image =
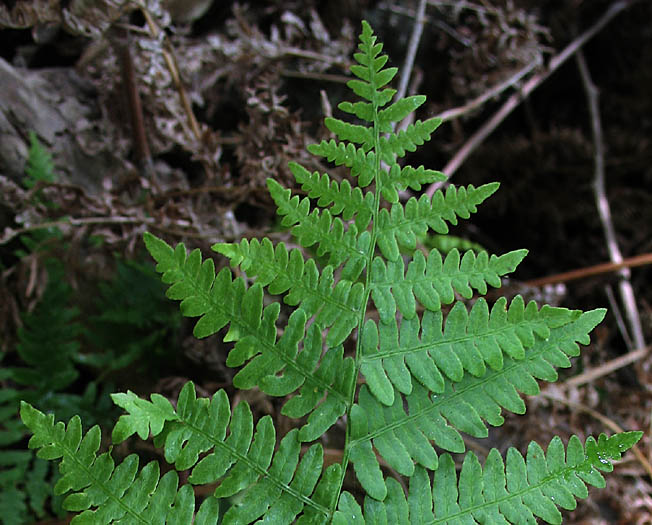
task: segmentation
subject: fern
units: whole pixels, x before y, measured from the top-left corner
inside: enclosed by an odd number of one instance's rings
[[[209,398],[197,398],[193,383],[186,383],[174,404],[157,393],[144,400],[131,392],[113,394],[113,402],[125,411],[112,431],[114,445],[134,436],[152,439],[173,469],[161,477],[161,467],[154,461],[141,468],[134,454],[116,465],[110,452],[99,453],[100,431],[96,425],[84,435],[79,417],[73,417],[66,426],[23,402],[20,415],[33,434],[29,444],[42,458],[61,461],[56,494],[67,495],[63,506],[79,513],[73,523],[193,523],[266,523],[282,524],[369,523],[508,523],[561,522],[560,509],[570,510],[587,494],[586,485],[605,486],[599,470],[605,471],[642,437],[640,431],[587,439],[584,445],[574,436],[565,448],[558,436],[544,449],[532,442],[525,458],[510,448],[505,461],[497,450],[491,450],[483,467],[472,452],[467,452],[459,477],[450,454],[466,451],[461,432],[480,438],[488,436],[488,427],[503,424],[502,410],[520,414],[526,411],[520,394],[537,395],[539,380],[556,381],[558,367],[568,367],[606,312],[601,309],[585,312],[527,303],[520,297],[488,303],[482,296],[516,268],[527,253],[520,249],[499,256],[453,249],[444,257],[436,248],[424,255],[416,243],[431,230],[443,236],[461,219],[466,219],[499,187],[496,183],[456,188],[399,203],[399,192],[446,179],[439,171],[399,164],[397,160],[424,143],[441,123],[437,118],[418,122],[395,134],[392,126],[424,103],[425,97],[413,96],[390,103],[396,92],[387,86],[395,74],[368,24],[364,22],[352,80],[347,85],[363,100],[338,106],[363,123],[354,124],[330,117],[325,124],[338,139],[311,146],[309,151],[351,171],[352,180],[340,182],[292,163],[290,169],[308,197],[300,198],[270,179],[267,186],[282,218],[300,246],[314,250],[319,260],[267,239],[215,244],[213,248],[244,274],[235,278],[229,267],[216,272],[213,260],[180,244],[174,248],[147,232],[145,242],[171,298],[179,301],[182,314],[198,318],[193,333],[203,339],[224,329],[224,341],[234,343],[225,363],[238,369],[233,385],[241,390],[257,387],[268,395],[285,398],[281,413],[297,420],[297,427],[278,439],[270,416],[254,421],[250,407],[243,401],[234,406],[222,389]],[[347,426],[341,462],[325,467],[321,443],[314,443],[340,419]],[[396,480],[384,476],[380,460],[410,480],[407,495]],[[363,492],[357,497],[343,490],[345,474],[353,470]],[[212,491],[195,512],[194,485],[209,485]],[[265,293],[282,297],[283,303],[264,301]],[[181,488],[177,471],[190,471]],[[230,507],[224,513],[219,499],[230,499]]]
[[[3,387],[0,391],[0,523],[12,524],[31,523],[34,517],[43,518],[51,511],[61,513],[60,501],[56,500],[46,507],[46,501],[51,495],[53,482],[59,475],[50,463],[36,457],[32,451],[19,450],[18,446],[25,436],[25,429],[17,415],[21,400],[26,400],[44,409],[56,409],[59,413],[72,414],[80,411],[81,403],[76,402],[79,396],[65,395],[60,393],[75,380],[78,373],[72,361],[79,345],[77,340],[81,326],[76,322],[77,310],[68,306],[70,291],[62,279],[61,268],[51,262],[48,273],[51,279],[42,298],[32,312],[23,316],[23,324],[18,334],[17,356],[22,360],[23,366],[8,366],[4,361],[0,374]],[[5,356],[0,356],[1,363]]]
[[[33,309],[22,314],[15,353],[0,355],[0,523],[11,525],[33,522],[55,514],[62,514],[61,497],[52,498],[52,489],[59,476],[55,464],[38,458],[34,451],[20,450],[27,431],[19,416],[20,401],[25,401],[47,412],[56,412],[59,417],[68,418],[78,414],[86,424],[101,423],[107,425],[115,423],[118,408],[112,404],[109,394],[115,387],[102,381],[109,373],[122,369],[139,359],[143,368],[154,368],[151,364],[163,360],[163,350],[180,321],[179,309],[164,296],[165,287],[150,264],[118,260],[114,276],[109,280],[99,282],[90,291],[100,315],[87,317],[73,304],[76,298],[66,280],[64,264],[51,252],[45,252],[44,262],[47,272],[47,286]],[[38,183],[56,182],[54,165],[48,152],[39,142],[35,134],[30,133],[31,145],[26,165],[25,188],[33,188]],[[62,237],[60,229],[54,227],[40,229],[20,237],[25,248],[13,252],[20,257],[42,253]],[[78,387],[91,368],[102,372],[87,382],[82,392]],[[37,196],[39,204],[52,205],[42,196]]]
[[[134,261],[118,259],[113,277],[109,280],[99,282],[95,304],[98,315],[92,316],[87,324],[86,341],[97,350],[78,356],[78,361],[102,371],[102,376],[123,369],[137,362],[142,369],[156,370],[158,363],[166,361],[169,357],[169,341],[178,330],[181,318],[177,308],[171,308],[170,301],[166,300],[164,293],[165,288],[150,265]]]
[[[82,328],[76,318],[80,313],[77,308],[69,306],[71,288],[65,283],[62,265],[52,262],[48,268],[49,281],[45,293],[35,309],[23,318],[24,325],[19,330],[19,343],[16,351],[26,366],[12,368],[12,379],[18,383],[25,386],[38,385],[39,389],[33,393],[38,397],[42,397],[44,393],[64,390],[79,376],[73,360],[80,348],[79,338]]]
[[[27,189],[31,189],[39,182],[52,183],[56,181],[57,177],[54,171],[54,165],[50,154],[44,146],[39,141],[36,134],[32,130],[29,134],[30,144],[30,148],[28,154],[28,159],[25,171],[24,185]]]

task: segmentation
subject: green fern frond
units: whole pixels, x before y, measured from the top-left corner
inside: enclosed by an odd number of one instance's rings
[[[320,212],[315,209],[311,211],[309,197],[300,200],[298,196],[291,197],[291,191],[284,188],[272,179],[268,179],[268,188],[277,208],[277,213],[283,217],[281,224],[286,227],[291,228],[291,232],[303,247],[308,248],[316,244],[318,245],[317,252],[319,256],[329,254],[328,264],[336,267],[346,262],[346,267],[359,268],[359,273],[364,269],[365,261],[365,255],[370,243],[368,232],[359,232],[354,223],[346,229],[339,217],[334,218],[327,209]]]
[[[359,187],[362,188],[369,186],[373,180],[373,172],[375,165],[375,154],[372,152],[366,152],[361,148],[356,148],[354,144],[350,143],[337,142],[332,139],[328,141],[323,141],[319,144],[313,144],[308,146],[308,151],[314,155],[323,157],[337,166],[343,165],[351,169],[351,176],[357,178]]]
[[[16,417],[20,394],[18,390],[7,386],[0,389],[0,447],[5,447],[21,440],[24,434],[24,427]],[[6,385],[8,380],[11,380],[12,372],[4,366],[0,370],[0,381]],[[0,354],[0,363],[2,363],[3,354]]]
[[[534,347],[550,337],[551,329],[560,327],[578,318],[582,312],[544,306],[539,310],[533,300],[526,307],[522,298],[518,295],[507,308],[505,298],[499,299],[490,310],[485,300],[480,298],[468,313],[464,303],[457,302],[447,316],[444,324],[442,312],[425,311],[421,323],[418,317],[403,318],[399,327],[395,319],[377,324],[371,319],[365,323],[361,342],[362,354],[360,371],[365,377],[371,392],[383,403],[389,405],[393,403],[395,389],[404,394],[410,394],[412,390],[411,376],[415,377],[434,393],[443,392],[444,377],[459,383],[468,373],[477,378],[484,376],[487,371],[485,363],[495,370],[503,368],[504,355],[519,360],[526,357],[526,349]]]
[[[460,251],[466,251],[470,250],[478,254],[483,251],[487,251],[485,247],[478,243],[462,237],[454,235],[428,234],[430,235],[424,235],[420,240],[425,249],[436,249],[442,254],[448,254],[452,249],[457,249]]]
[[[25,170],[26,176],[24,180],[24,186],[28,189],[33,188],[39,181],[51,183],[56,181],[57,177],[54,171],[54,165],[50,154],[46,148],[39,141],[35,132],[31,131],[29,132],[30,145],[27,164]]]
[[[419,108],[426,100],[425,95],[414,95],[399,99],[383,110],[378,111],[377,120],[378,129],[382,133],[392,133],[393,129],[392,124],[399,122]]]
[[[377,240],[378,246],[383,256],[390,261],[396,260],[400,256],[399,246],[412,251],[416,249],[416,239],[426,233],[429,228],[441,234],[448,233],[447,221],[453,225],[457,225],[457,217],[466,219],[477,210],[477,206],[497,190],[499,183],[490,183],[476,188],[472,186],[456,188],[452,186],[448,187],[445,194],[440,190],[436,191],[431,200],[425,193],[418,200],[413,197],[408,200],[404,207],[399,204],[393,204],[391,210],[381,209],[377,218]]]
[[[54,464],[36,457],[32,451],[16,450],[0,450],[0,522],[4,525],[13,525],[34,523],[34,518],[44,518],[47,514],[46,503],[49,498],[53,501],[48,505],[54,512],[61,513],[60,507],[61,503],[60,498],[52,497],[52,487],[57,478],[56,468]],[[20,422],[19,418],[15,418],[16,422]]]
[[[121,417],[113,432],[113,441],[119,443],[136,431],[142,436],[151,432],[157,443],[164,447],[165,458],[179,470],[192,469],[188,479],[191,484],[219,483],[214,492],[214,497],[223,498],[233,496],[247,490],[247,505],[231,508],[224,517],[226,523],[249,523],[270,510],[271,516],[293,514],[284,523],[288,523],[307,506],[316,515],[325,515],[332,501],[324,501],[318,483],[322,471],[323,451],[319,444],[312,445],[299,462],[301,443],[296,429],[288,433],[281,441],[275,454],[276,440],[274,426],[269,415],[260,419],[254,428],[252,413],[247,403],[241,402],[231,411],[227,394],[221,389],[209,400],[204,398],[196,399],[193,383],[187,383],[179,395],[176,411],[163,396],[152,396],[152,403],[138,398],[132,393],[113,395],[114,401],[129,413]],[[333,472],[322,475],[322,483],[327,483]]]
[[[352,124],[348,122],[335,118],[327,117],[324,121],[326,127],[342,141],[344,141],[355,144],[360,144],[362,151],[367,152],[374,147],[374,136],[373,129],[363,125]]]
[[[10,525],[27,523],[30,515],[27,498],[28,494],[24,482],[29,472],[33,454],[28,451],[9,448],[23,439],[25,433],[24,426],[16,416],[20,398],[20,393],[16,389],[5,386],[0,391],[0,522],[4,525]],[[3,385],[11,378],[11,371],[6,368],[0,368],[0,380]],[[43,503],[38,500],[34,506],[34,511],[40,511]],[[4,356],[0,353],[0,363]]]
[[[332,347],[340,344],[353,330],[357,324],[357,319],[362,307],[364,288],[362,283],[354,283],[348,279],[341,279],[335,284],[332,266],[327,266],[320,272],[313,258],[305,261],[302,254],[297,248],[288,252],[283,243],[279,243],[275,249],[270,240],[265,238],[260,242],[254,239],[250,242],[245,239],[238,244],[222,243],[214,245],[212,249],[228,257],[233,267],[238,266],[259,284],[273,294],[287,293],[284,302],[293,306],[299,305],[308,318],[316,316],[315,320],[324,328],[332,327],[329,333],[329,341]],[[358,279],[356,274],[350,278]]]
[[[330,206],[329,211],[333,216],[341,214],[343,219],[347,221],[355,218],[355,223],[359,231],[365,230],[368,226],[373,214],[373,195],[370,191],[364,194],[359,187],[353,188],[346,178],[340,183],[334,181],[326,174],[320,175],[318,171],[311,173],[299,164],[292,162],[289,165],[291,171],[303,190],[308,192],[309,198],[318,198],[317,205],[323,207]]]
[[[403,318],[412,319],[416,314],[416,306],[417,300],[425,309],[435,312],[440,310],[442,304],[451,304],[455,299],[455,291],[467,300],[473,298],[473,289],[483,295],[487,294],[487,285],[500,289],[502,276],[512,273],[528,252],[525,250],[515,250],[499,257],[495,255],[489,256],[484,250],[477,255],[472,251],[467,251],[461,258],[458,249],[452,249],[444,260],[438,250],[434,249],[426,256],[420,251],[415,251],[412,260],[408,263],[406,272],[402,256],[386,263],[381,257],[375,257],[371,269],[371,288],[373,300],[382,322],[387,322],[395,318],[397,307]]]
[[[55,486],[55,493],[60,495],[72,492],[64,499],[64,506],[69,510],[80,512],[70,523],[99,525],[117,522],[158,523],[191,523],[196,505],[191,485],[185,485],[178,489],[178,474],[172,470],[160,478],[158,463],[152,461],[139,471],[137,455],[132,454],[116,467],[109,452],[98,455],[101,436],[98,425],[82,436],[81,422],[78,416],[73,417],[67,426],[60,422],[55,424],[53,415],[45,415],[27,403],[21,402],[21,418],[33,434],[28,446],[32,449],[38,449],[37,457],[50,460],[60,459],[61,477]],[[202,505],[197,515],[198,523],[216,524],[218,517],[218,500],[209,497]]]
[[[411,383],[411,392],[406,397],[407,411],[401,395],[395,395],[390,406],[380,401],[376,392],[371,394],[369,381],[359,390],[358,403],[351,409],[352,441],[353,450],[351,457],[359,480],[367,492],[375,497],[383,493],[384,487],[377,458],[371,451],[370,440],[384,459],[400,473],[410,472],[414,462],[431,469],[436,468],[436,455],[427,440],[450,452],[463,452],[464,446],[460,431],[481,439],[488,436],[486,422],[493,426],[501,426],[504,421],[501,412],[503,408],[517,414],[525,413],[525,406],[518,392],[534,396],[540,392],[536,379],[554,381],[558,378],[554,367],[570,367],[570,358],[579,355],[578,343],[588,344],[589,332],[604,318],[605,310],[594,310],[583,314],[565,325],[563,317],[548,328],[543,324],[533,346],[517,359],[506,355],[501,369],[489,369],[479,378],[467,373],[458,383],[444,378],[444,390],[431,397],[430,389],[422,379],[433,365],[425,360],[419,362],[424,366],[422,373],[415,365],[412,369],[417,381]],[[387,391],[380,390],[384,402],[391,398]],[[388,367],[393,373],[392,380],[401,374],[393,371],[400,366]]]
[[[225,498],[247,491],[247,504],[232,506],[223,517],[223,523],[250,523],[264,514],[275,523],[289,523],[301,512],[306,523],[322,523],[334,502],[332,485],[339,475],[339,465],[333,465],[322,473],[323,450],[320,444],[312,445],[300,459],[301,443],[296,429],[287,434],[276,448],[275,431],[270,416],[263,417],[254,427],[252,412],[246,402],[239,403],[232,412],[226,393],[221,389],[210,400],[196,397],[192,383],[187,383],[179,395],[176,410],[163,396],[153,396],[150,403],[130,393],[113,395],[115,402],[129,413],[121,417],[113,432],[113,443],[120,443],[134,433],[147,437],[150,433],[164,449],[165,458],[179,470],[190,469],[189,484],[218,483],[212,498],[205,500],[197,516],[203,515],[206,523],[217,523],[218,515],[217,498]],[[190,523],[195,509],[191,486],[186,485],[177,490],[178,478],[174,470],[159,480],[159,465],[153,461],[139,471],[137,456],[131,455],[116,467],[109,453],[97,455],[100,443],[99,427],[94,427],[83,437],[79,418],[73,418],[66,427],[23,402],[20,416],[34,434],[30,441],[30,448],[38,448],[39,457],[61,460],[60,468],[62,476],[55,489],[58,494],[70,493],[64,503],[71,510],[84,511],[72,522],[102,524],[127,519],[143,523]]]
[[[558,367],[568,367],[606,311],[578,311],[501,298],[490,304],[482,296],[516,268],[527,252],[519,249],[500,256],[453,250],[444,258],[436,248],[425,254],[415,248],[430,230],[443,234],[497,190],[497,183],[442,190],[401,203],[400,192],[446,179],[442,173],[422,167],[400,166],[397,159],[426,141],[441,122],[438,118],[418,122],[395,134],[394,125],[424,103],[422,95],[393,100],[396,91],[387,85],[396,74],[367,22],[363,22],[353,79],[347,86],[363,100],[341,103],[338,108],[360,119],[354,123],[328,117],[326,127],[338,138],[308,147],[311,152],[350,169],[353,178],[340,182],[292,163],[290,169],[307,197],[299,198],[270,178],[267,186],[281,218],[301,246],[317,253],[317,259],[266,239],[217,244],[212,247],[245,274],[236,278],[228,267],[216,273],[213,261],[179,243],[175,249],[147,232],[144,238],[171,299],[178,300],[183,315],[198,318],[193,334],[202,338],[224,330],[224,342],[234,343],[225,361],[228,367],[239,368],[232,382],[237,389],[258,388],[268,395],[285,398],[280,413],[300,422],[279,440],[270,415],[255,421],[245,401],[232,408],[223,389],[210,398],[197,398],[192,382],[184,386],[175,404],[155,393],[147,401],[130,392],[113,395],[114,403],[126,410],[111,434],[114,444],[131,437],[150,438],[177,471],[189,470],[188,485],[179,488],[176,471],[161,477],[155,461],[140,469],[134,455],[115,466],[109,452],[98,456],[99,430],[96,426],[83,437],[79,417],[66,426],[24,404],[20,415],[34,434],[29,444],[45,459],[62,459],[57,492],[68,493],[66,507],[80,512],[79,522],[191,523],[194,506],[193,485],[210,485],[214,495],[203,503],[194,523],[217,522],[219,498],[230,498],[221,523],[327,524],[490,523],[535,523],[535,515],[554,524],[561,522],[557,506],[571,510],[577,497],[586,497],[585,483],[603,485],[598,469],[605,470],[641,437],[639,432],[581,442],[572,437],[566,452],[557,437],[545,452],[531,444],[527,458],[510,449],[505,465],[497,451],[491,451],[483,469],[474,454],[468,453],[458,480],[450,454],[465,452],[463,433],[478,438],[488,437],[489,428],[504,423],[503,410],[521,415],[527,409],[521,396],[539,393],[538,380],[556,381]],[[340,461],[325,469],[320,440],[337,422],[345,428]],[[365,511],[343,488],[350,465],[360,485]],[[407,497],[396,480],[384,478],[381,462],[410,480]],[[284,307],[263,295],[283,295]]]
[[[381,189],[390,188],[395,192],[403,191],[409,187],[416,191],[420,191],[423,184],[429,184],[435,182],[443,182],[447,179],[446,175],[441,172],[435,170],[427,169],[422,165],[417,168],[407,165],[401,168],[397,164],[393,164],[389,172],[383,170],[380,174]],[[391,194],[382,193],[388,201],[394,203],[399,201],[395,198],[391,197]]]
[[[420,190],[422,184],[426,184],[438,181],[442,182],[446,180],[446,176],[443,173],[432,170],[427,170],[422,166],[416,169],[410,166],[406,166],[401,169],[398,164],[393,164],[388,171],[383,169],[379,172],[378,183],[382,197],[390,203],[395,204],[399,202],[399,192],[405,190],[408,186],[416,190]]]
[[[355,79],[347,82],[347,86],[360,97],[370,102],[372,109],[386,105],[393,97],[396,91],[390,88],[378,91],[391,81],[398,71],[396,67],[384,68],[388,59],[388,55],[380,55],[383,47],[382,43],[376,43],[377,39],[368,23],[363,22],[363,27],[358,47],[361,52],[354,54],[354,58],[360,65],[351,65],[351,71],[359,80]],[[373,120],[373,115],[367,115],[367,120]]]
[[[9,483],[7,487],[3,486],[0,492],[0,522],[3,525],[18,525],[27,524],[28,508],[25,499],[25,494],[17,487]]]
[[[63,269],[60,265],[52,263],[48,267],[49,282],[41,299],[33,311],[23,316],[23,324],[18,333],[19,342],[16,349],[18,354],[26,366],[12,368],[11,378],[19,384],[38,387],[38,391],[33,394],[38,397],[44,392],[60,391],[71,384],[79,376],[74,361],[80,347],[79,337],[82,331],[82,326],[76,319],[80,312],[77,308],[69,306],[71,289],[63,278]],[[29,398],[35,401],[36,397]]]
[[[426,141],[430,140],[431,135],[439,126],[443,121],[438,118],[432,118],[423,122],[419,120],[411,124],[404,130],[380,138],[380,148],[382,160],[386,162],[393,162],[396,156],[400,158],[405,156],[407,151],[411,152],[416,151],[417,147],[423,145]]]
[[[387,480],[387,496],[382,502],[367,496],[364,502],[364,513],[351,494],[343,493],[333,523],[344,525],[351,523],[381,523],[407,525],[418,523],[445,524],[535,524],[537,516],[550,525],[563,523],[558,507],[568,511],[576,508],[576,500],[588,497],[587,484],[602,488],[606,483],[600,471],[609,472],[613,470],[612,462],[617,460],[642,437],[642,432],[625,432],[611,437],[601,434],[597,441],[590,436],[583,447],[578,436],[572,436],[566,449],[559,437],[554,437],[545,451],[535,442],[531,442],[525,459],[515,448],[508,449],[506,465],[497,449],[490,450],[483,469],[473,451],[467,454],[458,478],[453,460],[449,454],[442,455],[431,486],[427,470],[418,466],[410,480],[407,498],[398,482],[391,478]]]
[[[202,261],[198,249],[187,255],[184,244],[179,244],[175,249],[150,234],[146,234],[145,243],[158,264],[157,268],[164,282],[172,285],[167,292],[168,298],[181,300],[181,311],[185,316],[200,317],[193,331],[197,337],[206,337],[229,325],[229,330],[224,338],[226,342],[236,342],[227,359],[227,366],[235,367],[245,365],[234,378],[234,383],[238,388],[247,389],[257,385],[267,394],[284,397],[300,388],[300,395],[288,401],[282,412],[293,417],[301,417],[311,413],[301,435],[303,440],[309,440],[326,431],[346,410],[348,401],[347,392],[353,379],[353,362],[351,358],[344,359],[341,341],[351,331],[350,322],[333,322],[325,341],[329,351],[322,357],[323,344],[320,323],[313,323],[306,333],[307,315],[303,309],[297,309],[290,317],[283,335],[277,340],[276,322],[280,311],[278,302],[263,309],[262,286],[257,283],[246,290],[243,278],[232,279],[231,272],[225,267],[216,277],[212,259]],[[304,342],[300,352],[298,344],[303,338]]]

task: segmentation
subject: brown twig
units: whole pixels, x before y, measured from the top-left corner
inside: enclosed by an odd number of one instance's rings
[[[124,41],[117,44],[118,52],[120,59],[123,81],[130,115],[136,161],[139,166],[145,166],[151,162],[151,155],[146,133],[141,101],[137,83],[135,71],[130,49],[129,34],[128,30],[124,30],[123,35]]]
[[[591,382],[599,378],[609,374],[619,369],[629,365],[644,358],[649,354],[651,347],[647,347],[635,350],[604,363],[583,373],[579,374],[564,382],[561,386],[567,388],[574,387]]]
[[[606,193],[604,162],[604,145],[599,107],[599,95],[598,90],[593,82],[582,52],[580,49],[576,55],[577,62],[588,102],[594,146],[594,179],[593,188],[597,206],[611,260],[616,264],[622,263],[623,258],[619,248],[614,227],[609,203]],[[622,278],[619,283],[620,294],[633,338],[635,348],[644,348],[645,342],[642,327],[634,293],[630,280],[631,274],[628,267],[624,267],[618,271]]]
[[[96,217],[86,217],[80,218],[68,217],[63,219],[35,224],[16,229],[5,228],[4,234],[0,239],[0,245],[5,244],[17,236],[34,231],[48,228],[72,226],[76,227],[94,225],[112,225],[135,224],[146,224],[150,227],[180,236],[188,236],[193,237],[197,235],[192,232],[172,229],[162,225],[157,219],[149,217],[107,216],[100,216]],[[177,226],[184,228],[193,226],[189,221],[175,221]],[[206,237],[206,233],[198,236],[201,237]]]
[[[320,53],[290,46],[282,46],[280,49],[280,54],[287,56],[294,56],[299,58],[303,58],[315,61],[320,61],[332,65],[337,65],[341,67],[348,68],[349,64],[348,62],[340,57],[334,57]]]
[[[633,2],[625,0],[621,0],[613,3],[597,22],[575,39],[558,54],[550,60],[547,68],[529,79],[518,92],[511,95],[494,115],[477,130],[447,164],[442,171],[450,178],[470,155],[519,104],[535,89],[585,44],[589,40],[601,30],[618,14],[628,7]],[[431,197],[442,183],[432,183],[426,192]]]
[[[412,72],[417,51],[422,34],[425,18],[425,11],[427,0],[419,0],[412,33],[410,39],[402,71],[396,96],[396,100],[403,98],[406,94],[410,77]]]
[[[436,116],[444,121],[455,119],[480,107],[487,101],[495,97],[507,89],[515,85],[526,75],[541,64],[541,60],[537,58],[516,72],[505,80],[494,86],[481,95],[461,106],[444,111]]]
[[[532,287],[539,287],[551,284],[564,283],[571,281],[611,272],[617,271],[623,268],[630,268],[652,264],[652,253],[648,253],[624,259],[620,263],[609,262],[552,275],[527,281],[525,284]]]
[[[163,57],[170,73],[174,84],[179,94],[180,100],[187,117],[189,126],[196,140],[200,140],[202,136],[198,122],[195,116],[187,94],[180,77],[179,70],[175,57],[172,51],[172,47],[166,37],[164,36],[166,42],[169,49],[162,49]],[[153,39],[158,38],[162,31],[144,5],[140,7]]]
[[[287,70],[281,70],[281,76],[291,78],[309,79],[324,82],[330,82],[344,84],[351,80],[351,77],[342,75],[314,72],[307,72]]]

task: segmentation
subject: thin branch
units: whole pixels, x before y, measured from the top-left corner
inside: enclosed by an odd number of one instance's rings
[[[409,81],[412,71],[419,43],[422,35],[425,17],[426,0],[419,0],[415,21],[403,67],[396,97],[396,100],[403,98],[406,94]]]
[[[582,373],[564,382],[561,386],[566,388],[575,387],[591,382],[601,377],[608,375],[617,370],[642,359],[649,355],[651,347],[640,348],[606,362],[599,366]]]
[[[314,80],[322,82],[330,82],[344,84],[351,80],[351,77],[343,75],[324,73],[305,71],[307,72],[299,71],[294,71],[285,69],[280,71],[281,76],[292,78],[297,78]]]
[[[124,41],[116,44],[118,51],[122,68],[122,77],[124,82],[131,123],[133,142],[136,160],[139,166],[142,167],[152,162],[150,150],[145,127],[142,105],[138,88],[136,75],[130,48],[131,43],[128,30],[124,30]]]
[[[527,281],[525,284],[532,287],[539,287],[551,284],[564,283],[571,281],[611,272],[617,271],[624,268],[630,268],[652,264],[652,252],[624,259],[618,263],[611,262],[607,263],[603,263],[592,266],[552,275]]]
[[[76,227],[92,225],[111,225],[134,224],[146,224],[150,227],[163,231],[170,232],[180,236],[198,237],[205,237],[205,234],[198,235],[192,232],[188,232],[169,228],[161,224],[156,218],[145,217],[113,216],[85,217],[81,218],[67,217],[62,219],[35,224],[16,229],[6,227],[3,235],[0,239],[0,245],[5,244],[17,236],[34,231],[50,228],[72,226]],[[180,228],[189,228],[194,226],[188,221],[182,220],[178,220],[173,223]]]
[[[627,325],[622,315],[620,306],[615,296],[611,285],[607,284],[604,288],[609,303],[610,311],[614,317],[618,328],[625,342],[627,348],[631,349],[635,347],[634,343],[633,343],[628,330]]]
[[[604,145],[599,107],[599,93],[593,82],[582,52],[580,51],[575,55],[588,101],[595,152],[594,157],[595,168],[593,188],[600,219],[602,224],[608,249],[612,262],[618,264],[622,262],[623,258],[619,248],[608,199],[606,193],[604,161]],[[643,348],[645,344],[642,327],[634,293],[630,280],[631,273],[628,268],[624,268],[619,271],[621,278],[619,285],[620,293],[635,347]]]
[[[447,164],[442,171],[450,178],[470,155],[519,104],[537,87],[544,81],[589,40],[605,27],[614,17],[628,7],[633,2],[625,0],[621,0],[613,3],[597,22],[574,40],[556,56],[551,59],[546,69],[530,78],[517,93],[512,94],[498,111],[484,124],[477,130]],[[426,192],[431,197],[442,183],[433,183]]]
[[[335,57],[311,51],[290,46],[281,46],[279,55],[294,56],[299,58],[303,58],[315,61],[320,61],[332,65],[337,65],[344,68],[351,66],[346,60],[341,57]]]
[[[475,11],[481,13],[496,14],[497,9],[485,6],[482,6],[461,0],[441,1],[443,0],[428,0],[428,4],[439,7],[441,6],[452,7],[459,9],[467,9]]]
[[[432,25],[442,30],[465,47],[471,47],[473,44],[472,40],[462,35],[449,25],[442,21],[426,15],[424,17],[424,22]],[[380,2],[377,6],[378,9],[388,11],[403,16],[412,18],[414,15],[414,11],[408,8],[399,6],[390,1],[391,2]],[[427,2],[430,4],[433,2]]]
[[[178,65],[174,55],[172,46],[169,42],[166,35],[163,36],[169,49],[163,49],[162,54],[172,78],[174,84],[178,92],[182,106],[186,114],[189,126],[194,136],[197,141],[201,140],[202,136],[198,122],[195,116],[189,99],[180,77]],[[157,24],[144,4],[140,8],[151,34],[156,40],[163,31]]]
[[[435,116],[445,121],[455,119],[480,107],[488,100],[495,97],[507,89],[515,85],[526,75],[541,64],[540,58],[537,58],[516,72],[505,80],[492,87],[484,93],[472,100],[461,106],[447,110]]]
[[[103,224],[143,224],[156,225],[156,220],[152,218],[142,218],[119,216],[93,217],[79,218],[67,217],[62,219],[35,224],[15,229],[8,227],[4,228],[4,233],[0,239],[0,245],[5,244],[18,236],[31,232],[44,229],[72,226],[79,226]]]

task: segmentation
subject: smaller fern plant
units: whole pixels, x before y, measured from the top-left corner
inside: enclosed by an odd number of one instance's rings
[[[64,263],[54,255],[61,250],[62,232],[56,226],[34,230],[19,237],[24,247],[13,251],[19,258],[41,256],[47,273],[47,285],[31,311],[21,313],[21,326],[17,329],[15,352],[0,352],[0,499],[0,525],[30,524],[66,514],[61,505],[63,496],[53,497],[53,489],[60,476],[56,464],[37,457],[35,450],[24,450],[27,431],[19,416],[20,402],[25,401],[41,410],[56,412],[59,417],[81,416],[86,424],[114,424],[118,417],[118,409],[108,396],[116,387],[102,379],[110,373],[124,368],[135,360],[147,355],[149,371],[153,362],[164,361],[161,350],[179,321],[178,309],[164,297],[164,286],[150,264],[118,260],[114,278],[99,282],[90,295],[95,297],[94,309],[102,311],[101,317],[84,315],[74,304],[77,298],[67,282]],[[27,189],[56,182],[57,177],[50,153],[32,131],[23,184]],[[37,188],[29,204],[56,208]],[[89,380],[90,369],[100,370],[102,374]],[[83,379],[83,392],[78,388]],[[3,346],[12,346],[6,339]],[[56,245],[59,250],[48,250]]]
[[[20,415],[33,433],[29,446],[43,458],[61,461],[56,493],[66,495],[65,508],[80,512],[73,523],[318,524],[453,524],[562,523],[561,509],[569,510],[588,494],[586,485],[605,486],[604,472],[642,437],[639,431],[585,439],[572,436],[566,446],[556,437],[544,448],[532,442],[524,456],[512,447],[504,457],[492,449],[483,466],[473,452],[467,452],[458,475],[451,454],[466,451],[461,432],[481,439],[503,422],[502,410],[522,414],[526,407],[519,393],[538,394],[538,380],[556,381],[558,367],[567,367],[605,314],[603,309],[584,312],[501,298],[492,304],[482,297],[527,255],[522,249],[498,256],[453,249],[444,258],[436,248],[424,255],[415,242],[429,230],[445,236],[449,225],[468,217],[499,185],[455,187],[399,203],[399,191],[446,179],[439,171],[399,165],[397,160],[429,139],[440,120],[418,121],[396,134],[392,127],[426,101],[424,96],[410,96],[390,103],[396,92],[387,86],[395,74],[368,24],[364,22],[349,88],[363,100],[338,105],[362,124],[327,118],[325,124],[338,139],[311,146],[310,152],[350,169],[351,180],[336,181],[326,174],[311,173],[294,162],[289,167],[308,197],[301,199],[271,179],[267,185],[283,221],[303,248],[312,248],[324,265],[285,244],[256,239],[213,246],[247,277],[234,277],[229,267],[216,274],[213,261],[147,234],[144,241],[168,287],[167,297],[180,301],[183,315],[199,318],[193,330],[198,338],[210,336],[228,326],[223,340],[234,343],[225,362],[239,369],[233,382],[237,389],[257,389],[285,400],[281,411],[298,425],[279,440],[272,419],[266,415],[256,422],[246,401],[233,406],[224,389],[207,398],[199,398],[191,381],[183,387],[175,404],[157,393],[146,400],[129,391],[112,395],[115,403],[126,411],[112,431],[113,444],[135,435],[144,440],[151,436],[172,468],[163,475],[156,460],[142,467],[134,453],[116,465],[110,451],[99,454],[101,433],[97,425],[84,434],[78,416],[64,424],[24,403]],[[346,429],[341,461],[326,467],[320,438],[341,419]],[[343,489],[346,472],[354,472],[361,490],[354,495]],[[193,486],[210,485],[212,493],[197,509]],[[281,302],[264,305],[264,293],[281,297],[289,316],[281,327]],[[381,468],[381,461],[407,480],[407,491]],[[219,499],[236,497],[225,513],[220,511]],[[189,471],[186,484],[178,485],[181,471]]]

